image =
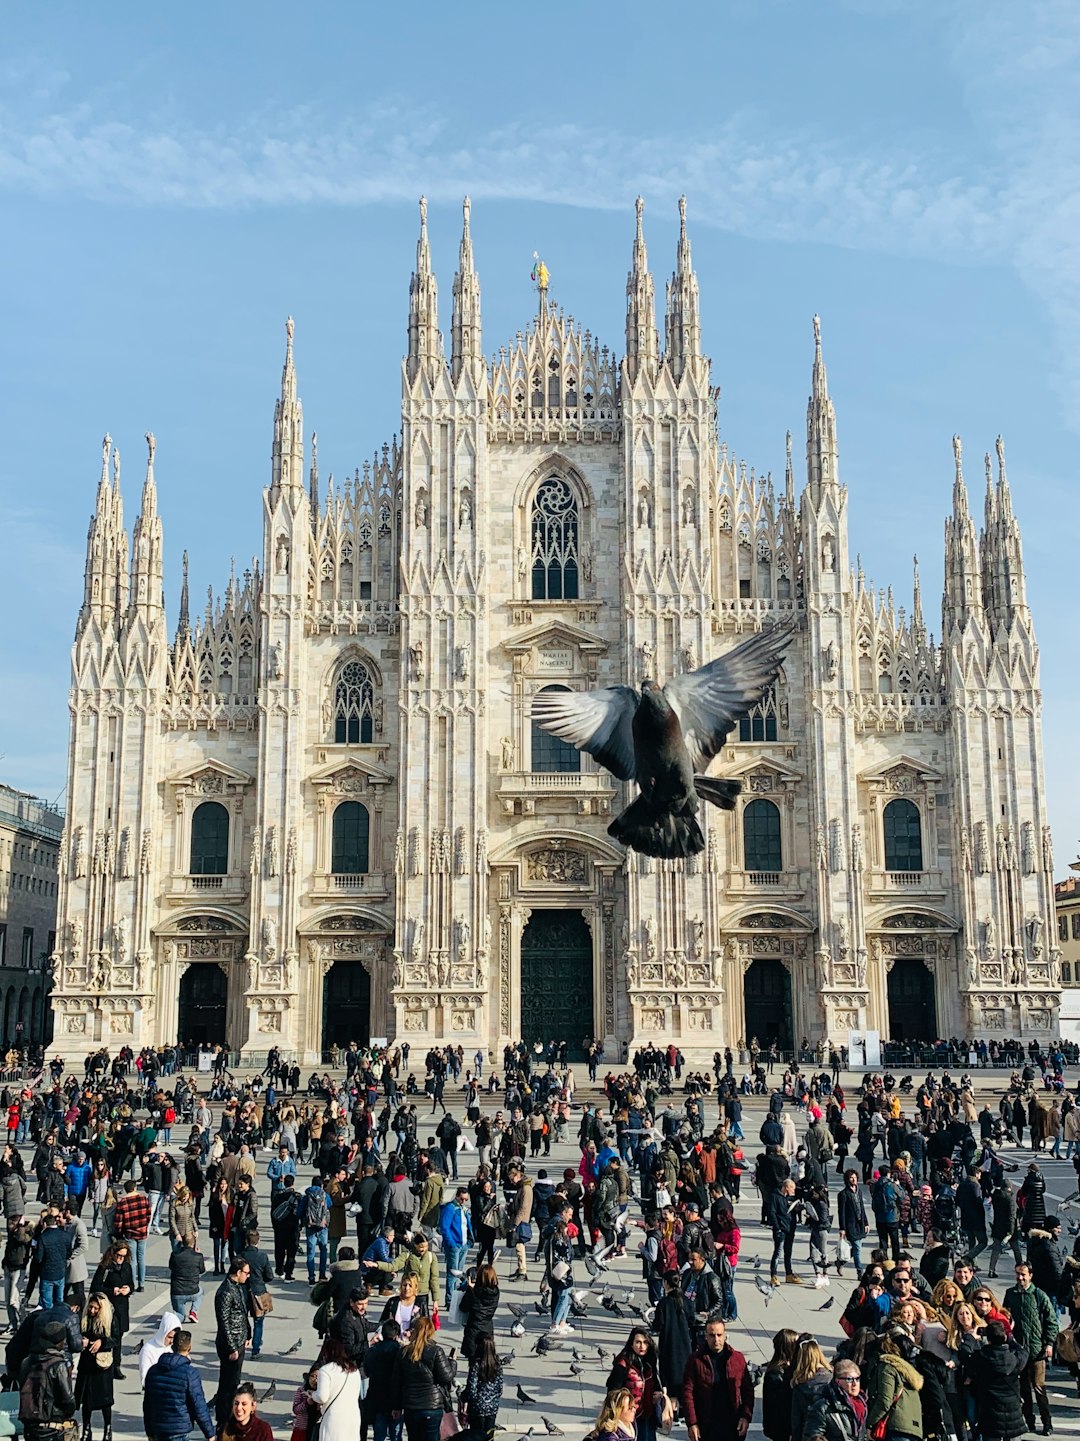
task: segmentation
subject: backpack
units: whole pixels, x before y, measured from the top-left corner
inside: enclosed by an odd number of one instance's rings
[[[58,1360],[54,1357],[47,1362],[35,1357],[20,1385],[19,1398],[19,1419],[23,1422],[51,1423],[63,1419],[54,1415],[54,1391],[52,1386],[50,1372],[55,1372]]]
[[[294,1192],[289,1192],[271,1209],[271,1217],[272,1223],[283,1224],[293,1220],[295,1216],[297,1199]]]
[[[657,1272],[661,1275],[671,1270],[679,1270],[679,1264],[676,1246],[672,1238],[661,1237],[659,1240],[656,1266]]]
[[[311,1187],[305,1194],[304,1225],[308,1230],[320,1230],[328,1226],[329,1220],[329,1206],[325,1191],[318,1187]]]

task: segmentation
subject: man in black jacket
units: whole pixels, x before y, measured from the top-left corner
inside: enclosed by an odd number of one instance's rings
[[[251,1338],[251,1353],[253,1358],[258,1357],[261,1351],[264,1320],[264,1315],[260,1309],[262,1303],[255,1299],[269,1295],[269,1285],[273,1278],[273,1268],[267,1253],[260,1247],[260,1234],[257,1229],[248,1233],[248,1243],[241,1254],[241,1258],[247,1261],[249,1268],[248,1291],[254,1316]]]
[[[792,1251],[797,1221],[801,1212],[802,1201],[797,1200],[795,1182],[789,1178],[781,1187],[770,1196],[767,1222],[771,1230],[773,1239],[773,1250],[770,1265],[772,1285],[778,1285],[777,1265],[782,1249],[784,1262],[786,1283],[799,1285],[803,1282],[792,1271]]]
[[[246,1352],[250,1345],[251,1329],[247,1288],[250,1266],[243,1256],[238,1255],[233,1259],[228,1273],[216,1292],[214,1305],[217,1328],[215,1346],[219,1362],[219,1383],[215,1401],[216,1424],[221,1428],[230,1415],[233,1397],[241,1379]]]
[[[1024,1259],[1020,1244],[1016,1199],[1011,1184],[1002,1176],[991,1193],[991,1247],[988,1277],[997,1278],[996,1267],[1002,1251],[1007,1244],[1011,1247],[1015,1265]]]
[[[63,1301],[49,1308],[35,1311],[25,1318],[7,1345],[5,1355],[5,1368],[8,1375],[17,1376],[26,1358],[45,1349],[45,1333],[48,1327],[58,1325],[63,1328],[65,1339],[60,1337],[60,1344],[65,1347],[72,1363],[82,1352],[82,1338],[79,1319],[80,1307]]]
[[[403,1421],[400,1415],[395,1420],[392,1414],[397,1407],[395,1388],[395,1373],[401,1353],[400,1326],[395,1319],[384,1321],[381,1328],[382,1339],[367,1349],[363,1363],[363,1369],[368,1379],[367,1395],[361,1403],[364,1423],[373,1429],[374,1435],[387,1441],[401,1441]]]
[[[342,1343],[351,1362],[357,1367],[361,1367],[368,1350],[367,1332],[364,1318],[368,1302],[368,1291],[364,1288],[357,1286],[350,1291],[346,1305],[337,1312],[330,1323],[328,1335]]]
[[[299,1240],[299,1213],[301,1201],[295,1190],[295,1176],[286,1174],[282,1179],[282,1186],[275,1194],[271,1211],[271,1222],[274,1236],[275,1262],[274,1270],[277,1277],[292,1280]]]
[[[705,1253],[701,1249],[690,1252],[689,1265],[682,1273],[681,1286],[688,1321],[695,1338],[703,1337],[708,1316],[723,1304],[723,1293],[719,1279],[708,1263]],[[701,1344],[699,1339],[695,1339],[695,1344]]]

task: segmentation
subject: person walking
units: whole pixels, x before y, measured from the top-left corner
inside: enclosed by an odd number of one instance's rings
[[[190,1231],[180,1237],[179,1247],[172,1252],[169,1259],[170,1289],[170,1308],[184,1320],[197,1323],[202,1294],[202,1277],[205,1272],[205,1258],[197,1248],[197,1235]]]
[[[361,1377],[356,1359],[343,1341],[331,1335],[326,1339],[319,1362],[315,1398],[320,1408],[319,1441],[357,1441],[361,1395]]]
[[[474,1239],[469,1208],[469,1194],[466,1186],[458,1186],[452,1199],[441,1207],[439,1217],[439,1232],[441,1237],[446,1268],[444,1306],[448,1312],[450,1307],[452,1292],[462,1279],[465,1258]]]
[[[251,1358],[256,1358],[261,1354],[264,1322],[272,1307],[269,1286],[273,1278],[273,1268],[268,1255],[260,1246],[260,1234],[257,1229],[248,1233],[248,1243],[240,1255],[248,1263],[249,1273],[247,1288],[250,1307],[253,1318],[251,1341]]]
[[[91,1294],[103,1294],[112,1303],[114,1324],[118,1340],[114,1353],[113,1380],[123,1379],[120,1363],[123,1337],[130,1327],[130,1297],[134,1289],[134,1278],[130,1259],[131,1253],[127,1241],[117,1241],[109,1247],[98,1266],[90,1283]]]
[[[2,1260],[4,1276],[4,1297],[9,1328],[13,1333],[18,1327],[22,1318],[32,1253],[33,1235],[31,1228],[24,1218],[13,1223],[9,1228]]]
[[[116,1205],[112,1220],[111,1232],[114,1237],[127,1241],[132,1253],[136,1292],[143,1292],[145,1284],[145,1251],[151,1216],[151,1205],[148,1197],[138,1190],[135,1180],[129,1177],[124,1183],[124,1193]]]
[[[317,1178],[306,1190],[302,1199],[300,1215],[306,1238],[308,1284],[314,1286],[317,1279],[327,1279],[329,1256],[328,1235],[330,1203],[321,1178]],[[315,1270],[316,1254],[319,1262],[318,1277]]]
[[[1016,1197],[1009,1181],[1002,1174],[994,1184],[990,1199],[991,1213],[990,1239],[991,1243],[988,1274],[989,1278],[997,1278],[996,1268],[1003,1250],[1008,1244],[1011,1248],[1015,1265],[1019,1264],[1024,1258],[1020,1243]]]
[[[147,1371],[143,1391],[143,1424],[147,1437],[154,1441],[173,1441],[179,1437],[186,1437],[193,1426],[197,1426],[207,1441],[214,1436],[215,1426],[207,1405],[201,1379],[190,1357],[192,1342],[191,1331],[178,1329],[174,1334],[170,1349],[164,1352]]]
[[[295,1190],[295,1175],[286,1173],[272,1203],[271,1220],[274,1235],[275,1275],[280,1279],[292,1280],[299,1243],[299,1215],[302,1197]]]
[[[733,1349],[727,1341],[725,1322],[717,1318],[709,1320],[705,1329],[705,1344],[693,1352],[686,1365],[681,1386],[681,1405],[687,1424],[690,1441],[729,1441],[734,1436],[739,1441],[745,1441],[754,1412],[754,1386],[743,1354]]]
[[[1013,1338],[1026,1354],[1027,1359],[1019,1375],[1022,1408],[1027,1429],[1035,1430],[1034,1410],[1037,1404],[1044,1435],[1052,1435],[1052,1420],[1045,1380],[1046,1363],[1052,1359],[1055,1339],[1058,1333],[1058,1319],[1055,1305],[1047,1295],[1033,1284],[1031,1266],[1025,1261],[1015,1267],[1016,1284],[1007,1289],[1003,1298],[1003,1306],[1012,1320]]]
[[[251,1330],[247,1286],[250,1269],[248,1262],[241,1256],[236,1256],[225,1278],[218,1287],[214,1301],[216,1325],[215,1347],[219,1362],[219,1379],[215,1402],[215,1410],[218,1426],[222,1427],[229,1416],[234,1396],[240,1383],[246,1352],[250,1346]]]
[[[787,1284],[802,1285],[802,1280],[793,1272],[792,1251],[797,1225],[802,1203],[797,1199],[795,1182],[789,1178],[769,1198],[767,1221],[772,1233],[773,1249],[770,1264],[771,1281],[773,1285],[779,1285],[777,1266],[782,1251],[785,1270],[785,1280]]]
[[[38,1345],[21,1363],[17,1376],[19,1391],[19,1418],[26,1441],[68,1441],[75,1430],[72,1420],[77,1409],[66,1346],[67,1332],[62,1322],[50,1321],[42,1328]]]
[[[99,1293],[91,1293],[82,1318],[83,1349],[79,1357],[75,1386],[76,1400],[81,1408],[83,1422],[82,1441],[91,1441],[93,1416],[96,1411],[101,1411],[103,1426],[103,1441],[111,1441],[114,1398],[114,1356],[119,1344],[113,1309],[107,1298]]]
[[[494,1338],[490,1333],[479,1337],[471,1360],[462,1398],[469,1432],[478,1441],[493,1441],[496,1429],[498,1412],[502,1397],[503,1381],[502,1366],[497,1353]]]
[[[57,1215],[51,1211],[45,1211],[43,1218],[43,1226],[36,1242],[36,1251],[39,1298],[42,1309],[47,1309],[63,1300],[67,1271],[68,1260],[73,1248],[73,1239],[70,1233],[59,1225]]]

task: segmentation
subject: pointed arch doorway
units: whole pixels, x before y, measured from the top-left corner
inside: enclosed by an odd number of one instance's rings
[[[887,983],[889,1039],[898,1042],[920,1041],[930,1043],[938,1038],[937,1014],[934,977],[921,958],[914,956],[897,958],[888,973]]]
[[[336,1047],[346,1049],[353,1040],[360,1046],[367,1045],[371,1036],[371,977],[360,960],[335,961],[325,976],[323,986],[322,1051],[326,1053]]]
[[[178,1020],[178,1040],[181,1046],[196,1048],[202,1044],[213,1045],[226,1042],[226,1014],[228,998],[228,978],[216,960],[191,963],[180,978]]]
[[[593,980],[593,938],[581,910],[534,909],[521,934],[520,959],[520,1038],[530,1046],[536,1041],[566,1040],[570,1055],[582,1056],[582,1041],[595,1035]]]

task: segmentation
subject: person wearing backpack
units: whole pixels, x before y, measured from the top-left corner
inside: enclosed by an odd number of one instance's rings
[[[65,1345],[66,1332],[63,1323],[50,1322],[42,1329],[39,1349],[32,1352],[21,1365],[19,1376],[19,1417],[26,1441],[73,1441],[79,1432],[74,1419],[76,1403]]]
[[[435,1133],[445,1154],[451,1170],[451,1178],[456,1180],[458,1176],[457,1158],[458,1140],[461,1134],[461,1127],[452,1114],[446,1113],[441,1119]]]
[[[4,1278],[5,1301],[10,1329],[14,1332],[20,1323],[25,1302],[28,1276],[32,1253],[33,1233],[28,1223],[23,1219],[12,1224],[8,1232],[2,1263]]]
[[[876,1221],[880,1246],[884,1250],[891,1247],[892,1261],[899,1260],[900,1245],[899,1240],[899,1191],[889,1171],[883,1169],[871,1188],[871,1202]]]
[[[311,1184],[305,1192],[301,1202],[301,1222],[305,1230],[308,1278],[309,1285],[314,1286],[317,1279],[327,1280],[329,1255],[328,1235],[330,1204],[321,1178]],[[315,1272],[315,1260],[317,1250],[319,1258],[319,1276]]]
[[[292,1280],[299,1240],[299,1214],[303,1198],[296,1194],[294,1174],[284,1174],[280,1188],[272,1194],[271,1222],[274,1236],[275,1274],[278,1278]]]

